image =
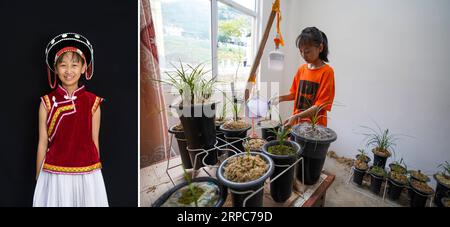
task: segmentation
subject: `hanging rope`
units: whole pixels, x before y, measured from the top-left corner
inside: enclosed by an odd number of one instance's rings
[[[282,36],[280,27],[280,23],[282,19],[280,7],[280,0],[275,0],[274,4],[273,2],[272,11],[277,13],[277,25],[276,30],[277,28],[277,34],[274,40],[276,46],[278,47],[279,45],[284,46],[284,41]]]

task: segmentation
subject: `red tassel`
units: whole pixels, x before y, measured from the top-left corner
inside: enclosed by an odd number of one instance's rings
[[[51,73],[50,68],[47,67],[48,81],[51,88],[52,89],[54,89],[56,86],[57,79],[56,78],[56,72],[54,75],[54,81],[52,84],[51,79]]]
[[[92,77],[92,73],[91,64],[86,70],[85,76],[86,80],[90,80]]]

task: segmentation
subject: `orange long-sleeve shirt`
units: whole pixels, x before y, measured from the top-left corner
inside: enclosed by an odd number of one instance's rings
[[[307,64],[303,64],[298,70],[294,78],[290,91],[290,93],[295,95],[295,98],[293,114],[297,114],[309,108],[314,105],[319,106],[325,103],[325,107],[320,111],[319,116],[318,124],[325,126],[327,126],[327,111],[331,111],[331,109],[335,94],[334,71],[330,66],[326,64],[318,69],[308,69]],[[308,119],[300,119],[298,122],[308,121]]]

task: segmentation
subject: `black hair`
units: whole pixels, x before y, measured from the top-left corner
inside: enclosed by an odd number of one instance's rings
[[[81,62],[83,66],[85,63],[85,61],[84,60],[79,53],[70,51],[69,52],[65,52],[60,55],[55,63],[55,67],[56,66],[62,62],[64,56],[69,53],[73,53],[72,54],[71,58],[76,62]]]
[[[325,62],[329,62],[328,57],[327,57],[329,52],[328,47],[328,42],[327,37],[324,32],[321,31],[315,27],[308,27],[304,29],[303,29],[301,33],[297,38],[296,41],[296,45],[299,49],[301,45],[308,44],[312,44],[316,46],[320,46],[320,44],[323,44],[323,49],[321,53],[319,54],[319,58]]]

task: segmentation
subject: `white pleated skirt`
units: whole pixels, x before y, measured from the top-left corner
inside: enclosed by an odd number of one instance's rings
[[[33,205],[35,207],[105,207],[109,206],[104,182],[101,170],[97,170],[90,173],[77,175],[65,174],[58,174],[41,171],[37,182],[34,194]]]

